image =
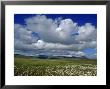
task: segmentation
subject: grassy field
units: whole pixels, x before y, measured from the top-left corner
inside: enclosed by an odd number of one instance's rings
[[[14,75],[17,76],[96,76],[97,74],[97,61],[95,60],[90,60],[84,59],[86,60],[82,59],[74,60],[72,58],[70,59],[65,58],[59,59],[44,59],[34,58],[28,57],[30,58],[20,57],[15,57],[14,66]]]

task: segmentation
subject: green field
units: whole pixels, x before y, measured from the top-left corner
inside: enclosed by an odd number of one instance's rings
[[[41,59],[37,58],[25,57],[15,57],[14,66],[14,75],[17,76],[96,76],[97,74],[97,60],[81,59],[76,60],[71,58],[67,58],[53,59]]]

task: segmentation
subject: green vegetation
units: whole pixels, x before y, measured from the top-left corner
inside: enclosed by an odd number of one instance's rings
[[[15,56],[14,69],[15,76],[96,76],[97,72],[96,74],[97,68],[97,61],[95,60],[81,59],[77,59],[75,60],[71,58],[67,59],[69,58],[53,59],[41,59],[37,58],[25,57],[21,57],[17,56],[16,58]]]

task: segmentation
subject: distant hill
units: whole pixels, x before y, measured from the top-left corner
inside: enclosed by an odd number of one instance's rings
[[[37,58],[34,56],[29,56],[18,54],[14,54],[14,57],[25,58]]]
[[[33,56],[29,56],[18,54],[14,54],[15,57],[26,58],[34,58],[47,59],[57,59],[64,58],[68,58],[72,59],[70,58],[79,59],[89,59],[87,57],[83,56],[79,57],[71,56],[62,55],[58,56],[53,56],[43,55]]]

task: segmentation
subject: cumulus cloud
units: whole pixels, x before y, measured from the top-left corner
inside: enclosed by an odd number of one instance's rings
[[[83,26],[78,27],[79,30],[78,31],[79,35],[77,35],[76,40],[81,41],[87,42],[91,41],[95,41],[97,36],[97,32],[95,26],[91,25],[91,23],[87,23]]]
[[[50,18],[45,17],[47,16],[42,15],[38,15],[36,16],[35,16],[31,18],[26,19],[25,22],[26,20],[27,29],[28,29],[37,33],[38,33],[41,39],[47,42],[56,43],[69,44],[74,42],[75,41],[72,37],[71,39],[71,33],[75,31],[77,28],[77,23],[75,23],[70,19],[66,19],[58,21],[57,20],[59,19],[54,20]]]
[[[15,41],[18,41],[19,40],[23,42],[24,43],[29,44],[30,42],[30,44],[34,42],[37,42],[38,38],[37,36],[35,37],[32,36],[32,32],[33,33],[31,30],[27,30],[26,27],[18,24],[15,24],[14,27],[14,37]]]
[[[48,18],[44,15],[38,15],[28,18],[25,19],[25,24],[27,25],[15,24],[14,27],[14,39],[15,50],[33,50],[44,49],[48,50],[50,49],[68,50],[78,51],[80,55],[84,54],[80,52],[82,50],[88,48],[96,48],[97,42],[96,38],[97,36],[97,31],[95,27],[90,23],[84,23],[86,24],[82,26],[78,26],[78,23],[74,22],[71,18],[64,19],[60,18],[52,19],[53,18]]]

